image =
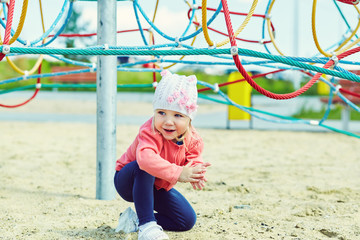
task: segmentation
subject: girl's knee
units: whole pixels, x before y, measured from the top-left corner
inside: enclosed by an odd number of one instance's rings
[[[195,224],[197,219],[196,214],[191,208],[191,211],[188,211],[186,215],[182,216],[185,218],[181,221],[179,221],[179,231],[187,231],[193,228]]]

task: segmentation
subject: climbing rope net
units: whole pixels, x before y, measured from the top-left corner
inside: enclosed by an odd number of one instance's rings
[[[175,36],[171,36],[162,30],[156,22],[157,11],[160,4],[156,1],[155,10],[150,11],[143,8],[144,2],[136,0],[126,2],[133,8],[137,29],[118,30],[117,34],[132,32],[136,32],[143,43],[137,46],[119,45],[96,45],[79,48],[59,48],[51,46],[58,39],[69,37],[88,37],[96,35],[95,33],[78,33],[64,34],[63,32],[69,21],[75,4],[86,0],[64,0],[58,14],[47,30],[45,26],[41,0],[39,0],[40,14],[42,22],[42,34],[34,40],[23,39],[21,35],[28,12],[28,0],[23,0],[20,13],[15,13],[15,0],[0,0],[0,23],[3,28],[0,40],[0,61],[5,60],[20,76],[0,81],[0,95],[18,90],[35,89],[33,95],[23,102],[15,105],[7,105],[0,102],[1,107],[13,108],[21,106],[34,99],[41,88],[52,88],[52,84],[41,84],[41,78],[47,77],[97,71],[96,62],[84,62],[68,59],[63,55],[75,55],[94,56],[105,55],[128,56],[147,56],[148,58],[139,58],[135,62],[120,63],[117,67],[117,71],[153,72],[153,78],[152,82],[141,87],[156,87],[157,77],[156,73],[173,67],[177,64],[192,65],[226,66],[240,72],[244,78],[230,83],[212,84],[199,80],[199,92],[212,91],[218,94],[222,100],[201,94],[198,96],[211,100],[235,106],[255,117],[268,121],[285,124],[292,123],[299,123],[319,126],[360,138],[357,134],[337,129],[329,126],[324,123],[328,116],[333,95],[337,96],[353,109],[359,112],[359,108],[354,101],[350,101],[344,94],[350,95],[356,98],[360,98],[360,94],[343,88],[338,83],[337,79],[344,79],[356,83],[360,83],[360,76],[346,70],[343,66],[359,67],[360,61],[347,61],[346,58],[360,52],[360,39],[357,34],[360,24],[360,12],[357,6],[359,0],[327,0],[336,9],[340,16],[338,20],[343,22],[347,29],[340,40],[331,39],[333,45],[324,49],[319,42],[316,24],[317,0],[312,0],[312,11],[311,15],[312,35],[317,51],[313,57],[302,57],[286,55],[275,39],[276,27],[272,19],[272,14],[277,2],[284,3],[279,0],[238,2],[232,5],[232,9],[237,10],[247,8],[245,12],[229,11],[229,1],[225,0],[210,3],[216,7],[209,7],[207,1],[186,0],[174,3],[174,5],[184,4],[188,10],[183,13],[187,18],[187,23],[184,31]],[[220,88],[229,84],[235,84],[241,81],[246,81],[257,91],[268,98],[280,100],[292,99],[304,93],[317,82],[321,81],[330,87],[329,99],[326,112],[323,118],[319,120],[311,120],[297,119],[278,115],[239,105],[228,97]],[[262,87],[253,79],[288,70],[297,71],[311,78],[306,84],[293,92],[284,94],[274,93]],[[84,69],[62,72],[42,73],[41,66],[45,55],[67,63],[84,67]],[[259,19],[262,23],[260,40],[247,39],[244,33],[250,21],[255,18]],[[23,55],[35,55],[39,56],[34,66],[29,70],[24,70],[17,66],[11,58]],[[250,76],[245,68],[248,65],[265,67],[272,70],[267,72]],[[4,88],[8,84],[36,79],[36,83],[20,87]],[[344,15],[342,9],[351,7],[358,16],[355,20]],[[263,47],[262,52],[240,47],[246,43]],[[220,30],[212,23],[221,19],[225,30]],[[266,5],[265,10],[262,14],[255,13],[261,4]],[[19,14],[19,20],[16,30],[13,29],[14,18]],[[190,59],[200,56],[210,60],[202,61]],[[145,63],[151,68],[142,68]],[[197,44],[199,40],[207,46]],[[233,25],[237,27],[234,32]],[[219,41],[219,36],[223,38]]]

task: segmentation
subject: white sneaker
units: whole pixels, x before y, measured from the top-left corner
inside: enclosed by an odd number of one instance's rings
[[[137,216],[135,212],[129,207],[124,211],[124,212],[120,214],[119,221],[118,225],[115,231],[115,232],[119,232],[122,231],[125,233],[136,232],[138,231],[138,227],[139,221]]]
[[[154,221],[154,224],[150,224],[143,229],[140,229],[139,231],[138,240],[168,240],[169,238],[167,234],[163,231],[162,227],[157,224]]]

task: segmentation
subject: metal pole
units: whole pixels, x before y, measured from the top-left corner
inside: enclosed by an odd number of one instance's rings
[[[116,56],[99,56],[97,62],[97,149],[96,172],[96,199],[107,200],[115,199],[115,191],[113,182],[113,178],[115,170],[116,148],[116,104],[117,82]],[[98,44],[106,46],[109,45],[116,45],[116,0],[98,0],[97,10],[98,8],[98,23],[97,28]]]

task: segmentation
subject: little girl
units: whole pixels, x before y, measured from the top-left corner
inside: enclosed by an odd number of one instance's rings
[[[191,123],[197,110],[197,80],[195,76],[180,76],[165,70],[161,72],[162,79],[159,83],[155,91],[153,102],[154,116],[142,125],[136,138],[124,154],[116,161],[116,171],[114,181],[117,191],[124,200],[134,203],[136,211],[137,218],[139,234],[138,240],[169,239],[163,229],[171,231],[183,231],[190,230],[196,222],[196,214],[190,204],[179,191],[173,188],[177,182],[190,182],[194,189],[202,189],[207,181],[204,175],[209,164],[202,161],[203,141]],[[123,213],[120,218],[131,216]]]

